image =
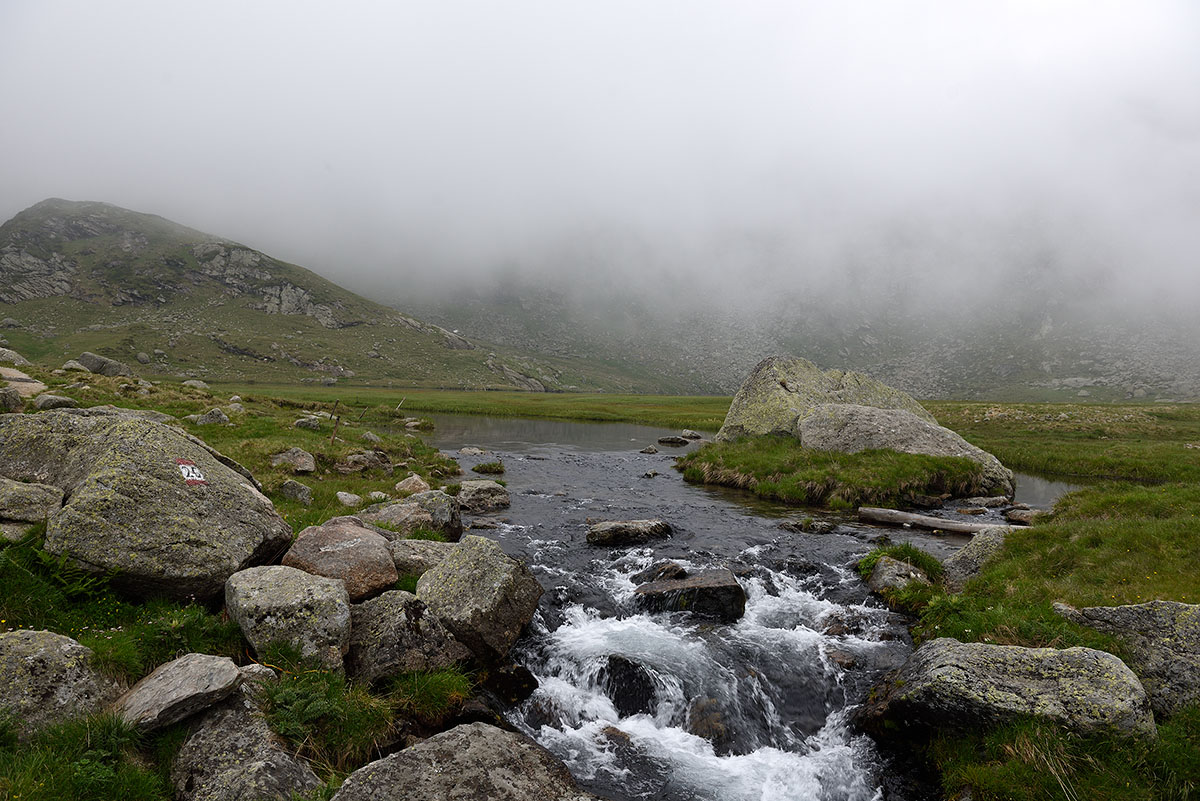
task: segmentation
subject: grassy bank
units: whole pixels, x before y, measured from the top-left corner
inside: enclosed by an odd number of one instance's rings
[[[685,428],[714,432],[721,427],[731,398],[719,396],[620,395],[595,393],[547,393],[492,391],[485,392],[346,386],[325,387],[285,385],[232,385],[221,385],[224,391],[330,404],[337,400],[354,408],[375,407],[409,413],[447,413],[596,422],[621,422],[680,429]]]
[[[1012,530],[1000,555],[959,595],[948,595],[936,587],[903,593],[899,600],[917,614],[914,634],[918,641],[947,635],[965,641],[1051,647],[1088,646],[1123,655],[1121,646],[1111,638],[1066,622],[1051,610],[1055,600],[1078,606],[1136,604],[1155,599],[1200,603],[1200,585],[1194,573],[1200,554],[1200,408],[1184,406],[995,405],[997,404],[934,404],[934,414],[975,443],[996,453],[1009,466],[1020,470],[1107,479],[1064,497],[1049,517],[1028,528]],[[1200,709],[1193,708],[1160,723],[1160,738],[1149,743],[1102,736],[1084,737],[1042,723],[1024,722],[970,736],[941,737],[930,744],[928,753],[942,775],[949,796],[968,786],[976,799],[1194,799],[1200,797]]]
[[[879,450],[850,454],[803,449],[796,438],[781,436],[738,439],[732,442],[711,443],[682,457],[677,465],[688,481],[747,489],[760,497],[794,504],[849,509],[862,505],[904,505],[913,495],[977,495],[983,492],[983,471],[979,464],[964,458],[918,455]]]

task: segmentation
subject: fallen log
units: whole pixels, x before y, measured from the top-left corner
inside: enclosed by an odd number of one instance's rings
[[[868,507],[860,507],[858,511],[859,522],[879,523],[895,525],[909,525],[921,528],[956,533],[973,534],[988,528],[996,527],[995,523],[977,523],[952,520],[891,509]]]

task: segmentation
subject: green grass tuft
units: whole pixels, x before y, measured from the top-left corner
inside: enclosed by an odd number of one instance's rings
[[[943,573],[943,565],[937,558],[911,544],[905,543],[883,547],[873,550],[860,560],[857,565],[858,572],[865,578],[869,577],[880,557],[887,556],[905,562],[922,570],[931,581],[939,581]]]
[[[471,471],[482,474],[503,474],[505,469],[502,461],[497,460],[478,464],[471,468]]]

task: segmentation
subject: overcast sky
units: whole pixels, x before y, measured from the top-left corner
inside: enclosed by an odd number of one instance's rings
[[[851,274],[860,280],[953,287],[1050,265],[1082,280],[1150,297],[1200,300],[1200,3],[1136,0],[715,2],[638,0],[461,2],[160,2],[2,0],[0,15],[0,218],[50,196],[102,201],[153,212],[295,261],[353,287],[461,280],[501,268],[717,288],[838,283]]]

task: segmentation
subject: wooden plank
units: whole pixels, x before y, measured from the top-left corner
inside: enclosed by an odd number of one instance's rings
[[[870,507],[859,507],[858,518],[861,522],[878,523],[893,525],[907,525],[933,530],[938,530],[955,533],[973,534],[988,528],[998,527],[996,523],[981,523],[953,520],[890,509]]]

